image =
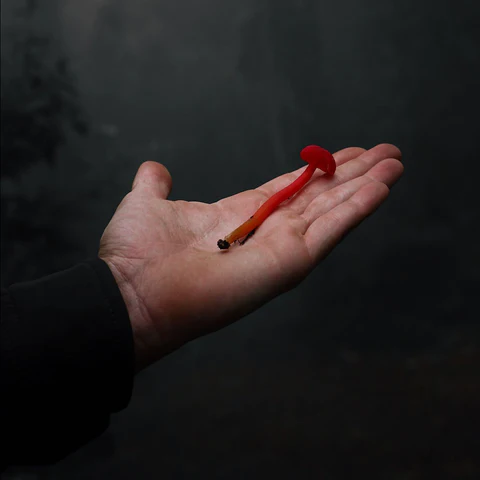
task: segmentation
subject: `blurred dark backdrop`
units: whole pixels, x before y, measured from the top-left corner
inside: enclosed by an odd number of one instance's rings
[[[354,231],[304,283],[233,326],[189,344],[138,376],[130,408],[114,417],[108,433],[54,467],[8,472],[5,478],[79,479],[268,478],[471,479],[480,477],[480,464],[474,442],[480,430],[480,324],[477,313],[479,274],[477,193],[480,65],[479,50],[480,4],[465,0],[437,2],[402,1],[230,0],[51,0],[47,2],[2,0],[1,185],[2,208],[1,279],[3,285],[39,277],[95,255],[100,237],[143,160],[152,159],[164,163],[173,175],[172,198],[210,202],[255,186],[299,166],[298,152],[307,143],[317,143],[333,151],[352,145],[368,148],[383,142],[396,144],[404,154],[405,174],[381,209]]]

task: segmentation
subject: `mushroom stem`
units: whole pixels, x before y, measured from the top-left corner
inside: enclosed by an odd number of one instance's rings
[[[305,170],[295,181],[276,193],[260,206],[256,212],[246,221],[234,230],[223,239],[218,240],[217,245],[220,249],[228,249],[232,243],[252,233],[279,205],[299,191],[311,178],[316,168],[320,168],[330,174],[333,174],[335,170],[335,162],[332,155],[328,151],[316,146],[310,146],[304,148],[301,153],[302,158],[309,163]]]

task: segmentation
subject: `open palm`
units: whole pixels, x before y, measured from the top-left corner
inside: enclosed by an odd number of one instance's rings
[[[381,144],[367,151],[360,148],[347,148],[334,154],[338,169],[333,177],[325,176],[319,171],[299,193],[278,208],[243,245],[235,244],[228,250],[218,250],[217,241],[250,217],[266,199],[298,177],[305,167],[279,177],[256,189],[240,193],[212,204],[167,200],[171,187],[171,177],[163,165],[153,162],[145,162],[138,171],[132,190],[122,201],[102,236],[99,255],[110,266],[126,302],[134,332],[138,370],[190,340],[223,327],[249,313],[281,293],[291,289],[304,279],[347,233],[375,210],[386,198],[390,188],[402,174],[401,153],[394,145]]]

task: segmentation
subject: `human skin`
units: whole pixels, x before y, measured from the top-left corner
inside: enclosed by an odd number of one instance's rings
[[[164,165],[151,161],[144,162],[138,170],[131,190],[123,199],[105,230],[100,242],[98,255],[110,267],[126,304],[133,330],[137,372],[196,338],[218,330],[240,319],[279,295],[298,286],[347,234],[372,213],[387,199],[390,189],[403,174],[400,149],[390,144],[380,144],[368,150],[357,147],[346,148],[333,154],[338,168],[332,177],[317,171],[303,190],[272,213],[245,244],[231,250],[218,250],[217,239],[238,225],[272,195],[290,183],[303,172],[304,167],[278,177],[255,189],[245,191],[211,204],[168,199],[172,186],[172,178]]]

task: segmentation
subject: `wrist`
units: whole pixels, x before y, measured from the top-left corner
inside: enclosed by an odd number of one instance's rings
[[[101,257],[104,262],[108,265],[116,282],[125,304],[131,324],[133,335],[135,359],[135,372],[137,373],[147,367],[155,361],[155,338],[156,336],[150,320],[148,312],[144,304],[131,281],[116,261],[111,258]]]

